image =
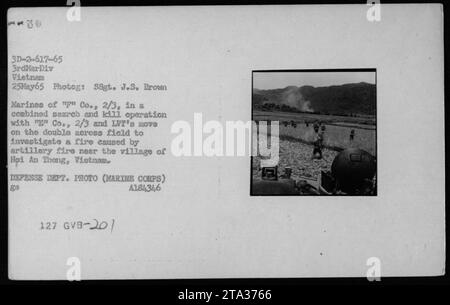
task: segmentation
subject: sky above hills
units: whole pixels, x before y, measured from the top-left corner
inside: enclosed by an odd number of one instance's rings
[[[284,88],[288,86],[296,86],[298,87],[307,85],[308,86],[319,87],[364,82],[372,84],[375,84],[375,72],[361,72],[356,72],[253,72],[253,88],[262,89],[262,90],[271,89]]]

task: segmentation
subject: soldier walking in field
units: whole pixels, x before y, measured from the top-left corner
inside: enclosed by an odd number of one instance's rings
[[[324,129],[320,130],[319,129],[319,124],[315,123],[317,124],[314,124],[314,132],[315,132],[313,144],[314,146],[312,158],[322,159],[323,138]]]
[[[355,134],[355,130],[353,128],[350,132],[350,141],[353,141],[354,139]]]

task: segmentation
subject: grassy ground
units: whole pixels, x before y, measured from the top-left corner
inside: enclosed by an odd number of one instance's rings
[[[293,171],[292,177],[296,179],[302,176],[317,178],[321,170],[329,171],[333,160],[340,150],[351,147],[363,149],[375,156],[376,156],[376,133],[375,118],[369,118],[342,117],[332,116],[320,116],[311,114],[300,114],[265,112],[255,112],[253,116],[253,120],[276,120],[280,121],[279,158],[279,172],[283,173],[285,167],[291,167]],[[306,126],[305,121],[313,122],[319,119],[325,125],[324,140],[325,149],[323,151],[323,160],[311,159],[313,148],[312,142],[315,134],[312,123],[310,123]],[[252,174],[254,178],[260,178],[261,174],[259,169],[260,157],[253,157]],[[283,122],[292,120],[298,123],[295,128],[291,124],[285,127]],[[353,128],[355,132],[354,140],[350,140],[350,132]]]
[[[301,122],[308,121],[312,122],[318,120],[329,123],[339,122],[373,126],[376,124],[376,120],[374,116],[362,116],[358,117],[342,116],[304,113],[279,112],[271,111],[264,111],[255,110],[253,113],[253,120],[269,120],[288,121],[292,120]]]
[[[339,149],[352,148],[359,148],[365,150],[373,155],[376,155],[376,144],[375,137],[376,135],[375,130],[359,129],[351,127],[330,125],[325,125],[324,140],[324,144],[326,147]],[[281,125],[279,130],[281,139],[302,140],[307,143],[313,141],[315,132],[311,123],[308,127],[304,124],[300,124],[295,127]],[[353,140],[350,140],[350,131],[355,129],[355,135]]]

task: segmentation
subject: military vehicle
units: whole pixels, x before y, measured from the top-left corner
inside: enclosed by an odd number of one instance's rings
[[[278,175],[278,166],[264,167],[260,170],[262,174],[260,179],[253,179],[251,193],[253,195],[376,195],[376,158],[369,153],[363,150],[355,148],[349,148],[341,151],[335,158],[332,163],[329,171],[321,171],[319,177],[313,179],[310,177],[301,177],[298,179],[292,179],[292,168],[285,167],[283,175]]]

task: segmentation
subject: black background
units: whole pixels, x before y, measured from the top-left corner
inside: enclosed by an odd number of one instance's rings
[[[405,284],[446,285],[450,283],[446,265],[446,275],[437,277],[397,277],[383,278],[378,282],[369,282],[365,277],[357,278],[288,278],[278,279],[274,278],[266,279],[207,279],[165,280],[106,280],[95,281],[89,280],[77,282],[59,281],[12,281],[8,279],[8,214],[7,151],[7,79],[6,16],[8,7],[29,7],[66,6],[66,0],[52,1],[24,1],[20,0],[4,1],[0,0],[2,4],[2,8],[0,25],[1,29],[1,44],[0,111],[0,118],[2,134],[1,165],[3,170],[1,175],[0,224],[0,236],[1,240],[0,251],[0,284],[14,286],[18,288],[31,285],[40,288],[47,285],[60,286],[95,286],[99,288],[106,285],[111,286],[125,285],[144,286],[146,292],[142,301],[149,304],[155,303],[156,298],[162,300],[166,303],[179,302],[177,303],[206,304],[201,301],[193,302],[177,301],[178,292],[187,289],[194,291],[213,291],[218,294],[223,289],[271,289],[273,298],[269,301],[221,301],[220,303],[231,304],[239,303],[248,304],[265,303],[267,304],[289,299],[296,300],[296,304],[322,303],[324,297],[338,298],[342,297],[340,292],[328,295],[323,289],[313,293],[313,299],[307,299],[305,294],[311,294],[310,287],[318,285],[324,286],[337,285],[339,289],[349,285],[356,286],[396,286]],[[135,0],[127,1],[105,1],[81,0],[81,7],[94,6],[124,6],[131,5],[135,6],[148,5],[250,5],[273,4],[366,4],[366,1],[235,1],[178,1],[174,0],[164,1],[139,1]],[[448,4],[443,1],[444,9],[444,41],[445,50],[448,50]],[[368,294],[356,299],[362,302],[378,299],[378,295],[372,289]],[[449,74],[445,68],[445,97],[448,97],[448,84]],[[61,303],[77,296],[71,291],[64,299],[60,299]],[[447,161],[447,146],[449,134],[446,123],[445,144]],[[117,292],[114,288],[108,290],[107,296],[114,297]],[[406,1],[382,1],[381,5],[385,3],[409,3]],[[439,3],[439,1],[413,1],[417,3]],[[449,183],[447,176],[448,165],[446,163],[446,190]],[[445,121],[447,121],[449,107],[445,107]],[[300,286],[306,286],[307,292],[299,290]],[[445,56],[445,67],[448,67],[448,56]],[[448,206],[446,197],[446,213],[448,216]],[[348,299],[355,299],[354,295],[348,295]],[[214,300],[215,304],[221,300]],[[338,290],[343,292],[348,289]],[[446,235],[446,245],[448,240]]]

